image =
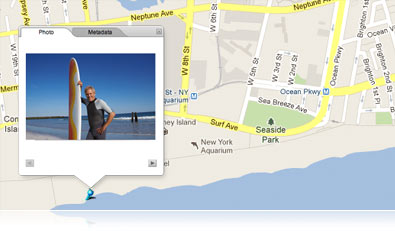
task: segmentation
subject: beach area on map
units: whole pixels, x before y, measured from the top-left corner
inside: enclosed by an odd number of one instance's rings
[[[138,116],[138,122],[131,122],[131,113],[125,113],[117,114],[106,131],[106,140],[155,140],[155,112],[142,112],[137,114]],[[68,117],[64,117],[48,118],[49,117],[39,118],[27,118],[26,123],[26,139],[31,140],[68,140]],[[87,116],[82,116],[82,129],[81,140],[85,140],[89,127]]]

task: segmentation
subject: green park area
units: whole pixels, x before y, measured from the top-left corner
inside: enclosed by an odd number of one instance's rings
[[[306,80],[302,78],[299,74],[296,74],[295,78],[294,81],[295,79],[295,84],[299,84],[303,85],[306,84]]]
[[[284,127],[288,129],[297,127],[305,124],[312,120],[313,116],[291,109],[285,108],[278,106],[274,106],[265,104],[261,104],[256,102],[250,101],[248,104],[243,124],[254,127],[256,126],[267,127],[271,126],[268,123],[270,119],[273,119],[273,126],[280,126]]]
[[[392,124],[392,118],[390,113],[388,112],[376,112],[376,124],[379,125]]]

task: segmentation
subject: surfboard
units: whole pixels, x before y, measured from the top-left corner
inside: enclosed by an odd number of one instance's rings
[[[81,114],[81,89],[79,85],[77,85],[78,81],[80,80],[80,76],[77,62],[75,58],[71,58],[69,66],[69,140],[81,140],[81,119],[82,121]]]

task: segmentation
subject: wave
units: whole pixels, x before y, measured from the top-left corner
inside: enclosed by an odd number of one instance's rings
[[[156,134],[154,133],[141,133],[125,132],[117,132],[109,131],[111,132],[106,132],[107,136],[108,134],[119,135],[129,135],[144,136],[153,136]]]
[[[155,116],[141,116],[143,117],[138,117],[139,121],[141,119],[155,119]],[[131,120],[131,117],[119,117],[117,118],[117,117],[113,119],[115,120]]]

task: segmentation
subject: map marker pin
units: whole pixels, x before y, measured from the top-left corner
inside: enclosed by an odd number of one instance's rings
[[[86,201],[87,200],[89,200],[92,196],[94,193],[95,192],[91,189],[89,189],[87,193]]]

